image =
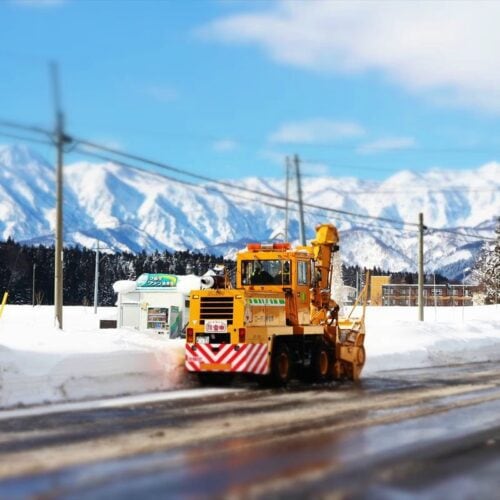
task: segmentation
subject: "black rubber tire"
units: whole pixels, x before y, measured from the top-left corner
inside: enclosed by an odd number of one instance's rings
[[[289,349],[284,342],[278,343],[273,352],[271,364],[271,380],[273,385],[278,386],[285,386],[291,378],[292,372],[292,361]]]
[[[312,351],[311,367],[310,369],[312,381],[316,382],[324,382],[330,380],[332,372],[333,356],[332,350],[330,348],[324,341],[319,341]]]

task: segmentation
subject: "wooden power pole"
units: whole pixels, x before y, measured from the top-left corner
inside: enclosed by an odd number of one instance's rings
[[[285,206],[285,219],[284,238],[284,242],[288,241],[289,225],[289,194],[290,172],[290,158],[287,156],[285,159],[286,180],[285,189],[285,199],[286,197]]]
[[[54,291],[55,321],[56,328],[63,329],[63,158],[64,136],[64,120],[60,102],[59,82],[58,69],[56,63],[51,63],[51,70],[55,115],[56,120],[55,127],[56,161],[56,210],[55,233]]]
[[[304,213],[302,195],[302,191],[300,171],[300,161],[298,155],[294,155],[295,173],[296,177],[298,198],[299,208],[299,224],[300,244],[304,246],[306,245],[305,233],[304,220]]]
[[[423,221],[423,213],[419,213],[419,232],[418,255],[418,311],[419,321],[424,321],[424,295],[423,291],[424,287],[424,233],[425,227]]]

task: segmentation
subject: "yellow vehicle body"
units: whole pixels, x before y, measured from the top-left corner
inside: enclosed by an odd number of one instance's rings
[[[358,379],[365,361],[364,346],[364,315],[358,319],[338,318],[338,305],[331,299],[332,255],[338,248],[338,234],[334,225],[324,224],[316,227],[316,237],[309,246],[293,248],[287,243],[263,244],[251,244],[237,254],[236,287],[231,289],[227,279],[210,279],[211,288],[192,291],[190,298],[190,316],[186,337],[186,369],[198,373],[209,381],[209,373],[244,373],[270,379],[279,384],[284,384],[294,376],[305,377],[314,380],[325,380],[331,378],[343,378]]]

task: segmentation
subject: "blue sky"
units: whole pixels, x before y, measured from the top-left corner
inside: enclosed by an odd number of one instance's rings
[[[297,153],[304,159],[304,175],[349,175],[369,179],[383,179],[400,169],[423,171],[437,167],[456,169],[477,167],[500,156],[500,64],[496,52],[500,39],[495,20],[500,18],[498,3],[456,2],[289,2],[201,0],[165,1],[135,1],[7,0],[0,3],[0,117],[47,127],[53,124],[46,60],[53,59],[60,63],[67,128],[73,134],[215,177],[283,176],[283,155]],[[36,147],[51,159],[51,150]],[[0,136],[0,142],[9,143],[9,139]]]

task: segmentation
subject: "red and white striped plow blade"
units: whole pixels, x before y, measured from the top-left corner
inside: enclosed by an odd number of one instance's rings
[[[186,358],[185,365],[188,371],[196,372],[203,371],[222,371],[244,373],[267,374],[269,370],[268,355],[268,348],[267,344],[239,344],[235,345],[229,344],[186,344]],[[211,368],[203,365],[211,365]],[[213,368],[218,366],[217,370]]]

